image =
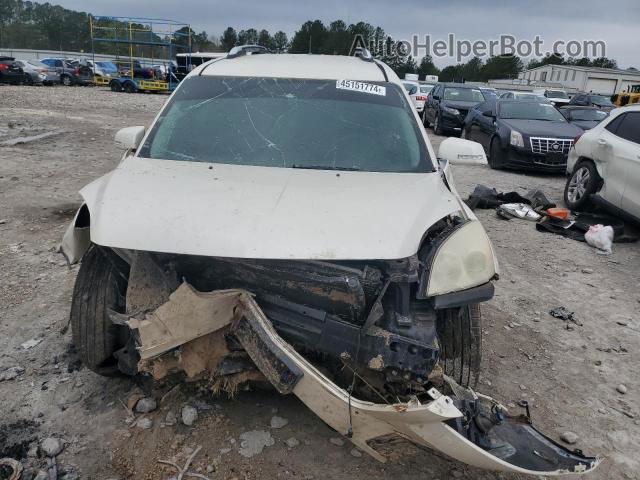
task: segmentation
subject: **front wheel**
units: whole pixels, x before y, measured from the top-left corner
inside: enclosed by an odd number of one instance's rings
[[[564,193],[564,201],[566,206],[572,210],[580,210],[588,203],[590,195],[595,193],[601,180],[594,164],[589,161],[584,161],[576,166],[571,176],[566,183]]]
[[[436,114],[434,121],[433,128],[435,136],[436,135],[442,136],[444,133],[441,124],[440,119],[440,115]]]
[[[423,124],[425,128],[426,129],[430,127],[430,123],[428,119],[427,120],[426,108],[423,112],[423,116],[422,118]]]
[[[123,88],[126,93],[136,93],[137,89],[135,85],[131,82],[126,82],[128,83],[125,83]]]
[[[109,85],[112,92],[121,92],[122,90],[121,84],[118,81],[114,80],[112,81],[111,81]]]
[[[127,309],[125,304],[129,266],[111,250],[94,244],[86,253],[81,264],[73,291],[70,319],[71,321],[73,341],[85,366],[100,375],[111,376],[118,374],[118,363],[114,355],[116,351],[126,346],[130,336],[129,327],[112,323],[109,314],[109,309],[122,314]]]
[[[482,350],[482,317],[479,303],[462,307],[445,310],[439,313],[437,324],[437,331],[441,347],[440,356],[440,362],[445,374],[450,377],[463,387],[476,387],[479,378]]]
[[[491,142],[490,149],[490,153],[488,161],[489,165],[491,169],[502,169],[504,162],[504,154],[501,147],[498,139],[494,138]]]

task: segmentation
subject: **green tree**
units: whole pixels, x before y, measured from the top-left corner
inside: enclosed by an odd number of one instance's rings
[[[394,69],[395,73],[402,79],[408,73],[417,73],[418,68],[417,64],[411,55],[409,55]]]
[[[279,31],[274,34],[273,38],[274,42],[274,49],[279,53],[286,51],[288,47],[289,41],[286,33],[282,31]]]
[[[344,21],[340,20],[337,20],[330,23],[322,48],[322,53],[337,55],[349,55],[351,46],[351,36]]]
[[[422,58],[418,67],[418,71],[417,72],[421,77],[425,77],[427,75],[440,75],[440,70],[434,65],[431,55],[427,55]]]
[[[522,71],[523,67],[522,61],[518,56],[510,55],[502,55],[489,58],[486,62],[482,69],[482,80],[513,78],[517,78],[518,73]]]
[[[274,38],[270,35],[269,30],[263,29],[259,32],[257,40],[257,44],[265,47],[269,50],[274,50],[275,46]]]
[[[241,30],[238,34],[238,45],[253,45],[257,44],[258,40],[258,33],[255,28],[251,28],[246,30]]]
[[[463,77],[462,70],[462,63],[457,65],[451,65],[443,68],[439,76],[439,81],[444,82],[450,82],[461,81]]]
[[[238,44],[238,36],[235,29],[231,27],[227,27],[224,31],[220,39],[221,46],[224,51],[229,51]]]
[[[480,81],[483,79],[482,70],[484,65],[481,59],[477,57],[474,57],[466,63],[461,65],[459,68],[462,78],[466,81]]]
[[[617,68],[617,64],[616,60],[607,58],[608,57],[599,57],[595,59],[591,62],[591,66],[600,68],[604,68],[613,69]]]
[[[327,30],[323,23],[319,20],[305,22],[298,31],[296,31],[291,41],[289,49],[289,53],[322,53],[324,42],[327,36]]]

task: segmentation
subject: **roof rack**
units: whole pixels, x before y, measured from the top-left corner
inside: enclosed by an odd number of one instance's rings
[[[257,45],[243,45],[241,46],[237,46],[231,49],[227,55],[227,59],[237,58],[238,57],[247,55],[268,53],[269,52],[267,48],[263,46]]]
[[[363,61],[372,62],[374,61],[373,57],[371,53],[367,48],[363,47],[356,47],[354,52],[354,56],[363,60]]]

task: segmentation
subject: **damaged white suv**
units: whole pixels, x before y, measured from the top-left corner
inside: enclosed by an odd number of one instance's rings
[[[565,449],[533,429],[527,416],[512,416],[495,400],[473,392],[480,362],[481,325],[479,303],[491,299],[498,265],[484,228],[455,192],[447,161],[438,160],[397,74],[362,50],[355,57],[263,54],[261,47],[243,47],[195,69],[178,87],[146,133],[142,126],[120,130],[115,139],[128,150],[117,168],[81,190],[84,201],[62,242],[62,250],[70,262],[82,261],[73,296],[71,315],[74,341],[87,367],[101,374],[144,374],[159,378],[175,370],[209,383],[214,391],[232,390],[244,382],[266,378],[282,394],[293,393],[332,427],[377,459],[383,459],[369,440],[395,434],[473,465],[498,470],[546,475],[587,472],[596,466],[598,460]],[[454,138],[453,157],[466,158],[478,145]]]

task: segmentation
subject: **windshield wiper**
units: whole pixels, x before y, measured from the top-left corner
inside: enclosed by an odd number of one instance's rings
[[[293,164],[290,168],[303,169],[329,170],[350,171],[359,171],[362,169],[355,167],[348,167],[334,166],[312,165],[303,165]]]

